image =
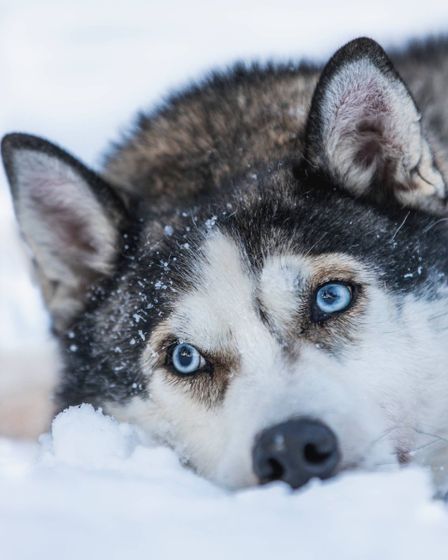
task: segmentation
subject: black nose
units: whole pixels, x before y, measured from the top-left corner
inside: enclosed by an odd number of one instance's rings
[[[340,455],[336,435],[326,426],[320,422],[308,419],[295,419],[274,426],[263,431],[257,438],[253,450],[253,465],[254,471],[262,484],[276,480],[281,480],[287,483],[293,488],[299,488],[312,478],[326,479],[332,476],[339,461]]]

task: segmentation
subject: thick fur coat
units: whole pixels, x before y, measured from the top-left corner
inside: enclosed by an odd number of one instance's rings
[[[326,65],[237,66],[172,97],[151,114],[140,114],[131,133],[111,148],[98,175],[63,150],[39,138],[21,134],[6,135],[1,148],[22,233],[32,252],[37,275],[59,344],[63,364],[57,397],[60,408],[87,401],[138,425],[149,434],[175,448],[186,463],[204,476],[229,487],[240,487],[281,478],[295,488],[314,476],[326,478],[346,469],[377,468],[414,461],[430,466],[441,489],[444,485],[448,423],[448,251],[447,207],[448,151],[448,41],[441,40],[415,45],[390,57],[371,39],[358,39],[341,48]]]

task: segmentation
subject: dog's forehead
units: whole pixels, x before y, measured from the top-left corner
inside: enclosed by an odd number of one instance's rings
[[[256,310],[254,304],[255,277],[241,249],[233,239],[219,231],[215,231],[203,244],[202,257],[195,260],[188,274],[194,274],[195,282],[178,300],[171,317],[171,322],[175,331],[181,336],[185,333],[185,337],[194,335],[196,339],[209,348],[218,343],[224,344],[230,336],[235,337],[242,336],[246,326],[257,324]]]
[[[368,277],[365,267],[354,258],[338,253],[326,254],[315,257],[300,253],[280,252],[267,255],[255,266],[245,252],[245,248],[229,235],[218,230],[207,238],[204,244],[202,257],[196,260],[189,272],[195,275],[195,283],[177,300],[170,318],[170,328],[178,337],[194,341],[209,349],[227,346],[233,342],[238,346],[247,338],[265,338],[266,329],[264,313],[268,313],[280,329],[286,327],[297,311],[302,297],[316,281],[325,282],[335,277]]]
[[[297,293],[302,286],[308,294],[318,281],[349,280],[352,273],[362,283],[364,272],[369,270],[369,280],[379,281],[385,290],[400,294],[426,287],[425,280],[432,271],[427,268],[429,261],[434,269],[438,265],[433,255],[430,261],[425,256],[429,249],[424,234],[425,218],[415,213],[397,210],[391,213],[368,207],[336,189],[324,188],[318,185],[292,183],[289,175],[284,171],[268,175],[258,191],[241,192],[231,205],[217,206],[207,212],[180,213],[182,218],[174,227],[174,234],[163,238],[161,253],[155,256],[151,253],[143,262],[149,263],[147,271],[150,284],[154,286],[154,300],[158,306],[153,326],[163,322],[173,335],[211,347],[217,342],[222,345],[231,338],[242,339],[254,324],[254,330],[263,322],[265,309],[276,323],[287,324],[290,317],[297,312]],[[158,266],[163,252],[162,262],[170,264],[165,269]],[[304,284],[311,279],[313,283],[305,288]],[[166,290],[156,290],[161,283]],[[445,254],[437,251],[436,256]]]

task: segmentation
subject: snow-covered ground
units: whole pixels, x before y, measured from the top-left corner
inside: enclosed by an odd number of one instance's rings
[[[324,484],[314,484],[294,495],[280,484],[230,495],[182,468],[169,450],[141,445],[134,429],[119,425],[86,407],[58,417],[51,434],[38,444],[8,439],[0,440],[0,558],[7,560],[118,558],[230,557],[327,559],[447,558],[448,552],[448,513],[443,505],[430,501],[431,491],[425,472],[412,469],[400,472],[348,475]],[[96,0],[0,0],[0,134],[17,129],[49,137],[82,158],[95,168],[107,143],[125,129],[136,108],[150,107],[169,90],[178,87],[216,65],[222,66],[238,58],[253,59],[311,57],[324,60],[334,49],[355,36],[368,34],[386,45],[398,45],[408,38],[448,30],[448,3],[444,0],[427,0],[418,5],[407,0],[343,1],[259,0],[215,2],[210,0],[130,0],[126,3]],[[55,375],[55,361],[42,304],[28,277],[26,257],[17,236],[4,177],[0,171],[0,430],[30,434],[43,429],[48,411],[47,397]]]
[[[233,558],[327,560],[446,559],[448,547],[448,516],[443,505],[430,501],[431,489],[423,472],[410,469],[405,472],[348,475],[336,481],[311,485],[299,493],[292,493],[282,484],[230,494],[182,469],[173,453],[166,448],[142,446],[135,430],[93,411],[89,404],[62,413],[53,423],[52,436],[43,437],[40,450],[7,442],[0,444],[0,556],[9,560],[82,559],[135,560],[167,558],[228,560]]]

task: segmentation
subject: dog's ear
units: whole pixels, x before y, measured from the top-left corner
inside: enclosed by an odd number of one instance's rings
[[[14,206],[21,232],[32,253],[43,295],[51,314],[55,330],[59,331],[67,327],[73,317],[84,306],[88,287],[102,276],[109,275],[112,271],[119,241],[119,230],[125,218],[125,209],[108,184],[74,158],[59,148],[37,137],[21,134],[9,134],[2,141],[2,152],[5,169],[11,188]]]
[[[437,213],[446,211],[446,188],[442,177],[434,162],[433,155],[422,129],[421,116],[410,93],[381,47],[371,39],[361,38],[349,43],[336,52],[324,69],[318,82],[312,101],[306,130],[305,159],[313,168],[325,173],[334,182],[357,196],[368,197],[377,201],[390,201],[393,197],[402,205]]]

